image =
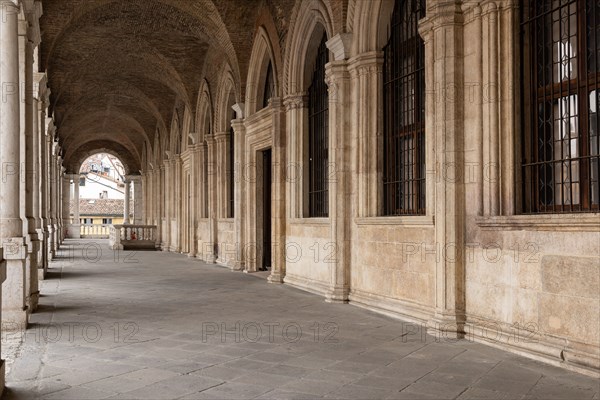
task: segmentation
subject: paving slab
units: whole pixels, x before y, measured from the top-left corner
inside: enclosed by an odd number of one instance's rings
[[[31,316],[31,329],[23,335],[13,335],[3,350],[8,365],[6,399],[264,399],[469,399],[600,399],[600,389],[598,380],[481,344],[466,341],[436,342],[421,326],[383,316],[351,305],[326,303],[321,297],[283,285],[271,285],[264,280],[172,253],[158,252],[139,252],[134,254],[137,263],[124,263],[122,255],[116,260],[105,241],[95,241],[102,249],[102,257],[94,263],[76,258],[51,263],[49,278],[41,282],[40,309]],[[70,240],[65,243],[76,250],[90,244],[87,240]],[[336,333],[330,337],[323,332]]]

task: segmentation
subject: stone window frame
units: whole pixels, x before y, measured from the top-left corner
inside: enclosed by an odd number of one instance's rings
[[[285,52],[288,56],[284,59],[283,81],[284,105],[286,109],[287,143],[287,154],[286,177],[288,185],[286,197],[290,200],[287,210],[287,218],[291,221],[306,221],[312,223],[327,224],[330,218],[308,218],[308,166],[306,160],[308,156],[308,125],[307,90],[313,70],[311,60],[321,40],[324,31],[328,39],[332,37],[333,28],[332,19],[326,5],[321,1],[301,2],[300,8],[292,21],[291,36],[287,44]],[[329,60],[334,60],[334,55],[330,52]]]
[[[544,205],[538,197],[541,188],[538,178],[536,183],[527,179],[528,174],[535,174],[527,163],[530,157],[535,157],[535,150],[526,144],[539,135],[539,131],[534,127],[533,102],[539,102],[535,94],[527,88],[535,84],[537,66],[533,66],[533,54],[532,47],[536,45],[533,26],[536,16],[529,20],[532,4],[528,1],[520,1],[520,18],[519,41],[521,48],[522,69],[521,104],[523,111],[521,120],[520,151],[523,160],[519,164],[519,190],[521,195],[517,202],[518,212],[523,215],[537,215],[583,213],[597,213],[600,209],[598,204],[593,204],[592,177],[586,176],[586,172],[592,172],[593,158],[598,162],[597,153],[593,155],[594,149],[588,149],[590,139],[587,115],[589,107],[585,107],[589,100],[589,95],[596,89],[598,97],[599,86],[590,85],[590,77],[595,74],[587,70],[586,63],[588,47],[583,48],[587,38],[586,1],[578,0],[567,5],[574,7],[576,23],[574,36],[577,42],[576,59],[578,65],[575,78],[559,83],[554,83],[554,71],[551,72],[553,82],[536,90],[544,90],[543,97],[548,98],[547,102],[552,102],[569,97],[577,96],[577,112],[574,118],[569,109],[569,119],[576,118],[578,124],[576,140],[577,146],[575,157],[571,155],[572,149],[567,149],[568,155],[564,156],[563,140],[559,140],[564,159],[569,159],[569,177],[565,183],[564,164],[561,169],[562,183],[558,184],[551,177],[552,205]],[[552,168],[551,176],[556,175],[557,159],[556,153],[558,142],[551,140],[552,155],[550,161],[536,161]],[[556,137],[556,118],[553,110],[550,117],[554,119],[551,131],[552,138]],[[576,163],[577,180],[571,180],[573,163]],[[567,200],[556,204],[556,199],[566,196]],[[572,147],[572,137],[569,133],[569,147]],[[563,192],[565,184],[569,189],[567,195]],[[561,195],[555,192],[560,185]],[[556,85],[560,85],[559,91],[554,90]],[[552,85],[551,93],[546,89]],[[595,84],[598,85],[597,71]],[[559,12],[562,18],[562,5]],[[572,198],[579,200],[575,204]],[[600,14],[600,10],[596,10],[596,14]]]
[[[386,170],[391,168],[386,162],[390,155],[390,151],[387,147],[387,136],[393,134],[388,129],[387,110],[395,111],[401,101],[397,101],[390,105],[386,98],[385,67],[386,69],[385,49],[392,44],[394,32],[393,18],[404,11],[399,9],[401,1],[396,0],[390,19],[385,25],[387,29],[387,35],[386,42],[382,49],[384,55],[382,87],[381,93],[383,113],[383,137],[379,142],[378,154],[383,156],[383,162],[380,185],[384,188],[380,191],[382,198],[380,209],[380,214],[385,217],[402,216],[421,216],[426,214],[427,194],[426,149],[426,138],[425,134],[426,118],[424,111],[422,121],[415,120],[415,125],[422,125],[420,129],[417,127],[409,128],[407,132],[398,136],[413,136],[414,151],[412,156],[417,159],[412,165],[415,170],[412,178],[406,179],[416,192],[416,196],[421,197],[421,191],[425,192],[422,200],[416,199],[417,206],[408,208],[405,212],[392,212],[385,199],[398,201],[399,195],[387,195],[386,189]],[[419,11],[424,13],[425,4],[425,0],[405,0],[414,2],[417,7],[416,11],[411,10],[411,14]],[[426,91],[423,87],[423,98],[417,99],[420,94],[415,92],[414,105],[421,104],[425,108]],[[416,31],[415,41],[422,43],[422,55],[424,58],[425,44]],[[392,168],[397,168],[398,162],[404,163],[404,158],[400,160],[398,154],[395,154],[396,162]],[[403,29],[408,21],[404,20],[396,25],[397,29]],[[425,65],[422,65],[422,83],[425,84]],[[417,72],[411,72],[417,78]],[[414,67],[418,68],[416,59]],[[416,182],[423,180],[422,185]],[[422,137],[421,141],[418,136]]]
[[[425,94],[426,113],[425,124],[425,171],[426,177],[425,214],[386,216],[383,209],[383,137],[383,48],[387,42],[390,22],[395,4],[395,0],[371,0],[371,2],[357,2],[353,11],[354,19],[349,18],[349,29],[353,31],[352,56],[348,61],[349,69],[353,82],[360,94],[357,100],[358,109],[369,110],[359,118],[355,114],[353,123],[356,127],[358,139],[358,191],[357,216],[353,220],[359,224],[376,224],[412,226],[433,226],[435,213],[435,175],[434,133],[431,113],[433,98],[429,92]],[[433,86],[433,69],[427,63],[432,54],[432,44],[421,31],[421,26],[424,21],[419,20],[419,33],[425,41],[425,52],[426,62],[425,78],[427,86]]]

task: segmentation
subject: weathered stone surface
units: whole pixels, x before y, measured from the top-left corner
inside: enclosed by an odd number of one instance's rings
[[[597,380],[535,362],[482,345],[465,341],[436,343],[431,336],[404,342],[401,336],[403,322],[345,305],[325,303],[317,296],[282,286],[271,286],[264,280],[195,261],[181,255],[141,252],[134,254],[135,263],[116,263],[106,244],[101,242],[102,256],[96,263],[82,261],[80,254],[72,260],[52,264],[51,269],[61,274],[42,282],[42,309],[32,316],[33,323],[50,313],[54,325],[62,334],[59,340],[49,340],[43,328],[37,335],[28,336],[21,349],[21,360],[45,360],[38,368],[39,375],[23,375],[17,363],[8,375],[7,399],[30,398],[42,393],[45,398],[119,398],[128,399],[165,398],[276,398],[305,399],[318,397],[335,398],[447,398],[461,394],[462,398],[501,399],[530,394],[534,397],[549,396],[554,392],[573,398],[591,398],[600,391]],[[261,340],[255,342],[236,330],[237,321],[247,324],[297,324],[303,328],[299,341],[284,340],[281,330],[275,330],[271,341],[266,329]],[[331,343],[322,328],[317,336],[311,325],[332,322],[338,329]],[[92,326],[102,327],[102,340],[92,341],[95,337]],[[86,241],[67,241],[76,251],[86,245]],[[195,365],[199,370],[175,370],[171,366]],[[112,357],[117,354],[124,356],[117,361]],[[69,338],[69,326],[75,327]]]

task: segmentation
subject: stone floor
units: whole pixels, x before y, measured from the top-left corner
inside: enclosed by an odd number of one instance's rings
[[[432,337],[414,333],[418,327],[347,305],[325,303],[322,298],[282,285],[270,285],[264,279],[192,260],[184,256],[158,252],[111,252],[105,242],[67,241],[71,251],[62,251],[43,285],[40,310],[31,317],[32,323],[7,377],[6,399],[46,398],[51,399],[243,399],[310,399],[314,398],[393,399],[599,399],[599,383],[594,379],[546,365],[483,345],[469,342],[435,342]]]

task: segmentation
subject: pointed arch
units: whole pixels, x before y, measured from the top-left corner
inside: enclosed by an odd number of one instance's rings
[[[382,51],[389,35],[391,17],[395,6],[396,0],[371,0],[367,2],[359,0],[350,0],[347,26],[348,30],[354,33],[354,38],[352,50],[352,55],[357,55],[368,52]]]
[[[215,126],[216,132],[226,132],[230,128],[233,112],[231,108],[232,106],[240,101],[239,93],[236,89],[235,82],[230,68],[228,64],[225,64],[220,76],[217,95],[216,106]]]
[[[321,0],[314,1],[301,1],[296,4],[291,20],[289,37],[286,46],[284,66],[283,91],[283,96],[305,92],[310,84],[312,69],[308,64],[312,63],[324,31],[328,39],[333,36],[332,12],[328,4]]]
[[[280,67],[279,59],[273,45],[274,43],[267,30],[264,26],[260,26],[257,31],[250,59],[249,70],[246,94],[246,116],[249,116],[260,110],[263,106],[263,100],[268,70],[270,65],[272,69],[272,74],[274,81],[274,96],[279,97],[281,94],[281,87],[279,79]]]
[[[213,120],[214,112],[212,96],[210,90],[210,88],[207,80],[203,79],[200,86],[196,109],[196,131],[198,143],[203,143],[206,136],[212,134],[214,125]]]

